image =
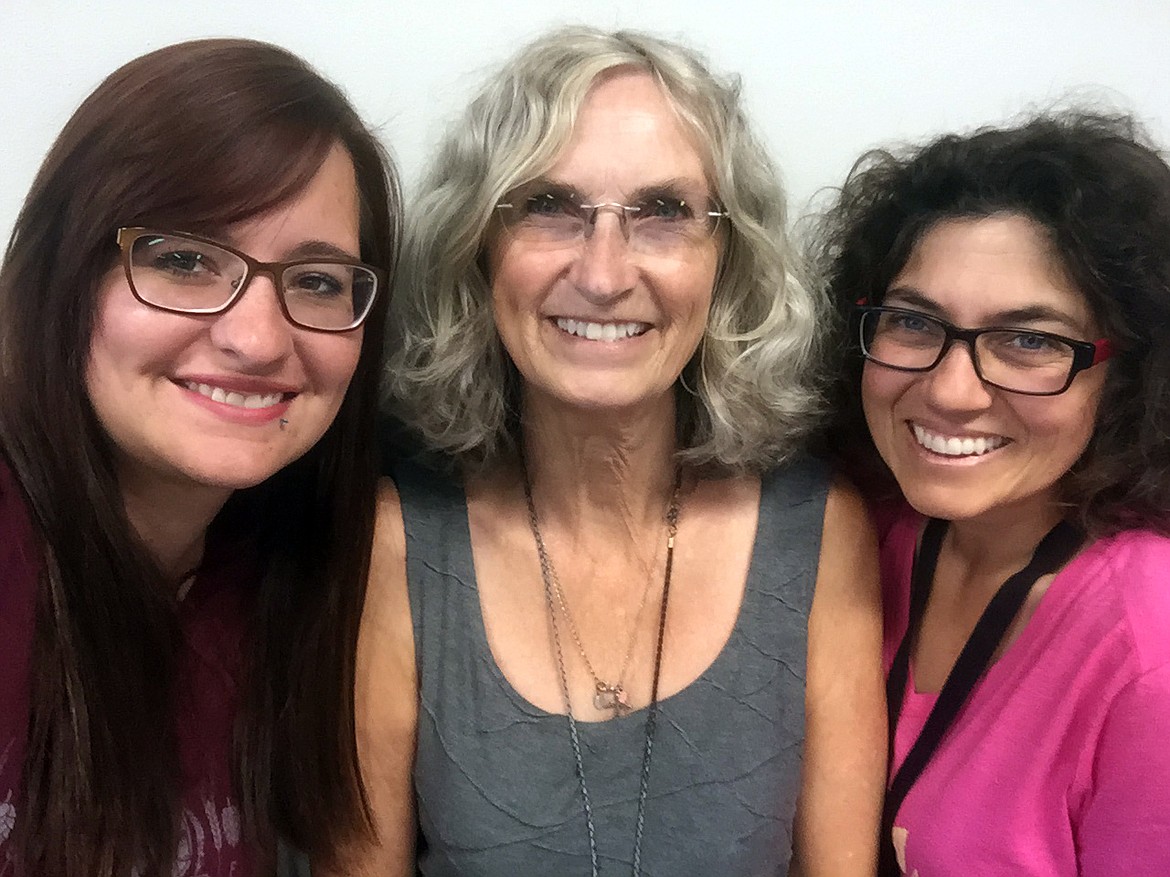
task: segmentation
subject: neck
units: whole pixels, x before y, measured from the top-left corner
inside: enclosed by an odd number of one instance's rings
[[[523,413],[523,439],[527,472],[543,517],[562,523],[567,532],[605,534],[617,531],[638,533],[647,527],[660,527],[664,510],[674,486],[676,467],[675,407],[672,393],[634,412],[601,416],[593,412],[567,409],[525,392]]]
[[[1053,526],[1064,517],[1064,511],[1054,498],[1028,505],[1026,509],[1003,509],[971,519],[954,521],[948,529],[946,547],[953,559],[973,574],[1007,575],[1025,566],[1032,556],[1038,544]]]
[[[207,528],[233,491],[227,489],[193,486],[190,482],[176,483],[122,477],[120,484],[125,510],[133,530],[154,558],[163,574],[177,584],[201,562]]]

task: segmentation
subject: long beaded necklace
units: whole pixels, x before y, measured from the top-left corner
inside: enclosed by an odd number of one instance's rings
[[[584,772],[582,752],[576,720],[572,711],[567,676],[554,605],[554,590],[560,595],[559,585],[541,533],[532,493],[531,483],[526,465],[523,470],[525,496],[530,524],[540,563],[545,599],[575,763],[575,769],[580,788],[590,850],[591,877],[599,877],[599,861],[591,801]],[[634,877],[641,876],[641,849],[644,830],[645,810],[658,707],[658,695],[674,548],[680,508],[681,469],[676,476],[666,516],[667,532],[665,569],[653,669],[651,697],[647,710],[637,804],[632,870]],[[601,695],[601,683],[585,659],[598,688],[596,694]]]

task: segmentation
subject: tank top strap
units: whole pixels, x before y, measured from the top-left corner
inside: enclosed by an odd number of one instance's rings
[[[441,678],[470,680],[464,672],[454,672],[459,666],[472,671],[474,677],[483,672],[482,649],[487,647],[476,585],[465,494],[461,484],[449,476],[408,462],[396,466],[393,476],[399,492],[405,531],[408,594],[412,615],[420,689],[424,702],[441,689]]]

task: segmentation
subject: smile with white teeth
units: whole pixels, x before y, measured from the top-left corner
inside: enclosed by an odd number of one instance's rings
[[[598,323],[581,321],[565,318],[557,318],[556,323],[559,328],[567,333],[593,341],[616,341],[640,335],[649,330],[649,324],[637,322],[607,323]]]
[[[248,409],[257,409],[270,407],[279,403],[284,399],[284,394],[279,392],[267,394],[251,394],[247,395],[202,383],[184,382],[185,387],[217,402]]]
[[[916,424],[911,424],[916,439],[920,445],[937,454],[954,457],[965,456],[979,456],[999,448],[1007,443],[1008,439],[1002,436],[978,437],[949,437],[933,433]]]

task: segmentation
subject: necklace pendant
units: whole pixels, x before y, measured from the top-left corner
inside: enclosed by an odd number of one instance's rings
[[[613,711],[618,715],[624,715],[630,711],[627,696],[621,684],[610,685],[599,681],[596,685],[593,701],[594,707],[600,711],[607,710]]]

